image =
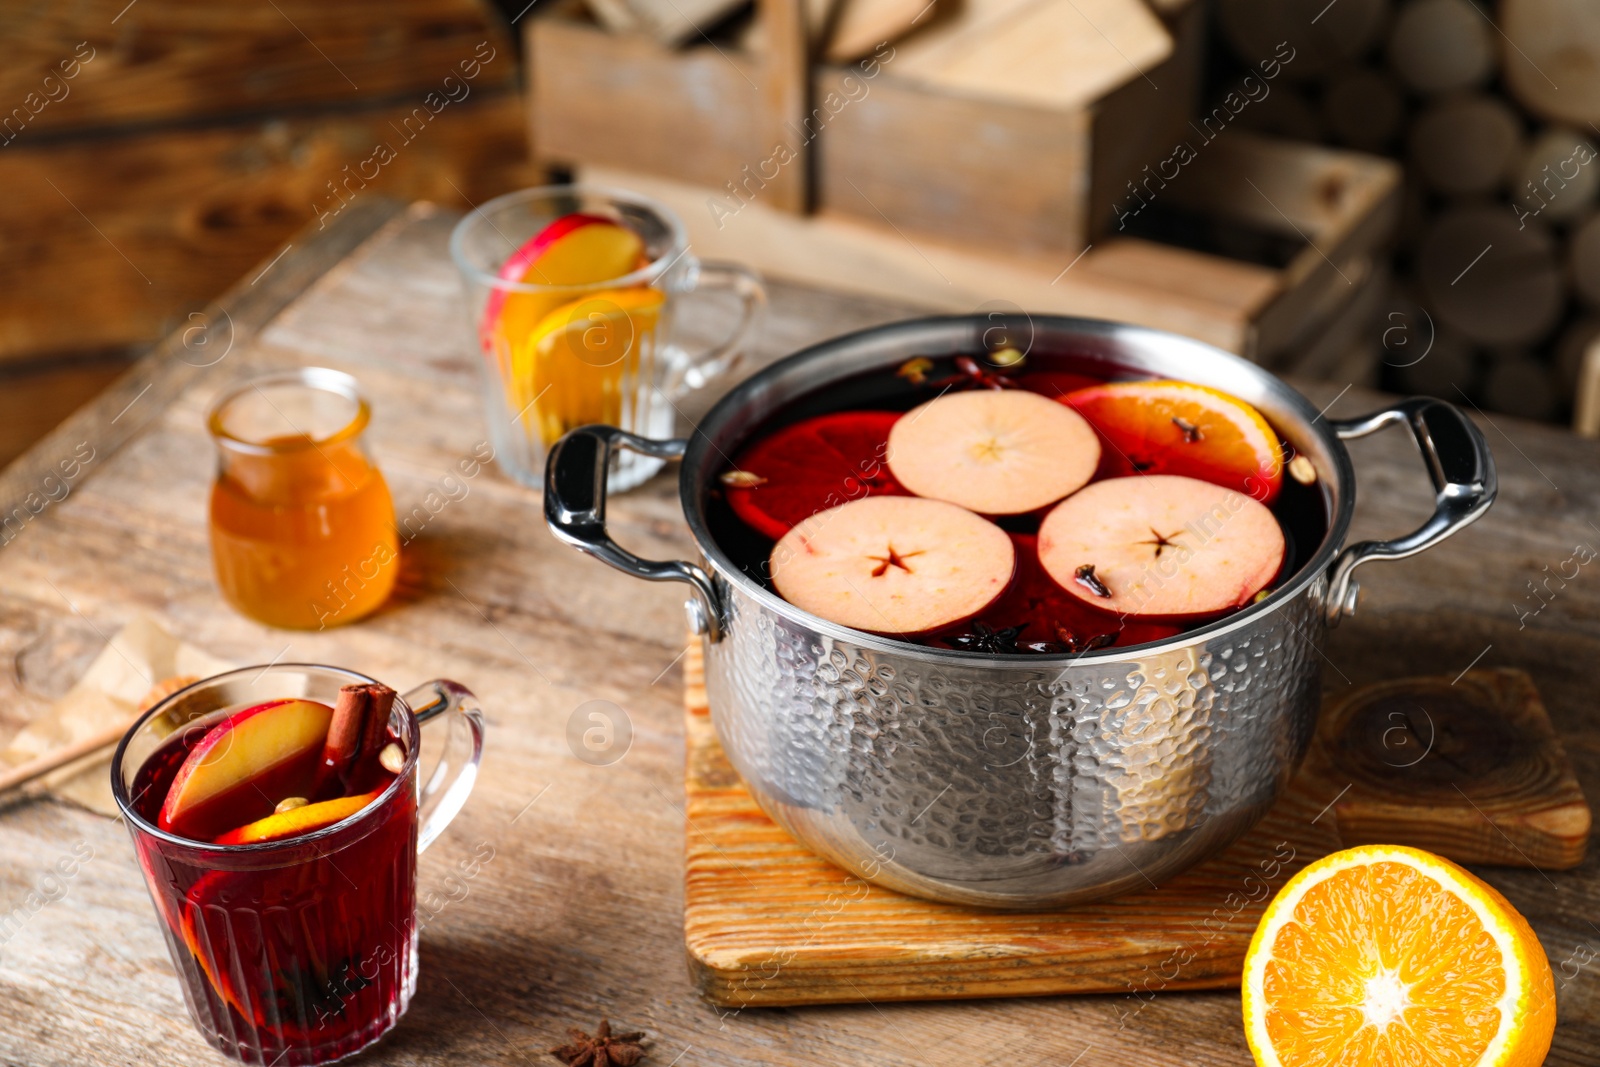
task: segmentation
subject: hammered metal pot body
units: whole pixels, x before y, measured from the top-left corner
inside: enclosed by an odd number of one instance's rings
[[[1051,316],[961,316],[921,319],[857,333],[807,349],[754,375],[718,402],[688,441],[648,441],[609,427],[584,427],[552,452],[546,483],[546,518],[556,536],[630,574],[692,584],[691,619],[705,635],[705,674],[712,719],[724,749],[761,807],[797,839],[852,873],[894,889],[943,901],[994,907],[1045,908],[1089,901],[1160,882],[1224,848],[1263,816],[1293,773],[1315,729],[1325,629],[1356,602],[1352,570],[1366,559],[1395,559],[1418,552],[1479,517],[1495,496],[1494,466],[1481,435],[1459,411],[1437,400],[1402,401],[1362,419],[1331,423],[1297,392],[1260,367],[1196,341],[1136,326]],[[1320,544],[1300,546],[1301,566],[1252,607],[1162,642],[1068,656],[994,655],[932,648],[832,624],[790,605],[723,554],[706,523],[711,492],[733,455],[791,402],[862,373],[894,367],[915,356],[986,352],[997,329],[1026,351],[1069,354],[1099,363],[1107,375],[1133,373],[1187,380],[1223,390],[1256,406],[1315,471],[1328,522]],[[1436,489],[1434,519],[1405,538],[1343,546],[1354,504],[1354,471],[1341,439],[1401,423],[1410,426]],[[605,470],[617,446],[682,457],[679,494],[704,564],[643,560],[610,540],[604,525]]]
[[[1324,582],[1315,577],[1342,539],[1351,499],[1349,458],[1333,433],[1318,430],[1315,408],[1268,372],[1204,345],[1157,331],[1038,317],[1026,322],[1031,348],[1099,356],[1108,365],[1213,385],[1255,403],[1326,476],[1329,542],[1271,602],[1163,644],[1070,657],[994,656],[936,650],[841,629],[800,611],[730,567],[702,520],[706,488],[743,440],[789,400],[841,378],[924,354],[981,351],[991,318],[927,319],[831,341],[763,372],[716,405],[688,446],[681,477],[685,509],[721,595],[722,639],[705,644],[706,681],[713,722],[726,753],[764,810],[798,839],[852,873],[905,892],[947,901],[998,907],[1041,907],[1084,902],[1160,882],[1225,847],[1263,816],[1305,753],[1319,705]]]
[[[797,838],[847,870],[906,893],[989,906],[1032,907],[1085,901],[1157,883],[1219,850],[1260,819],[1292,772],[1310,741],[1318,705],[1320,660],[1308,637],[1323,626],[1311,597],[1301,597],[1220,637],[1126,656],[1059,666],[949,662],[936,655],[881,651],[819,632],[732,588],[725,638],[706,647],[706,686],[715,727],[727,754],[765,811]]]

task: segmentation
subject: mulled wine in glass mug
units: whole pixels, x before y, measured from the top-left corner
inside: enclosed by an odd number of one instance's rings
[[[248,1064],[307,1067],[345,1057],[375,1042],[403,1016],[417,983],[416,858],[446,827],[471,791],[482,752],[484,724],[477,700],[463,685],[439,678],[401,694],[356,671],[312,664],[279,664],[224,672],[174,693],[141,717],[119,744],[111,768],[113,793],[129,829],[193,1019],[203,1036],[221,1052]],[[421,725],[438,717],[451,725],[439,765],[424,782],[417,772]]]

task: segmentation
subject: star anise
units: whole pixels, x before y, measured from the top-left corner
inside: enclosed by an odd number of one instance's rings
[[[646,1052],[638,1043],[645,1035],[641,1032],[611,1034],[609,1020],[602,1019],[592,1037],[576,1027],[568,1027],[570,1043],[550,1049],[549,1054],[569,1067],[630,1067],[640,1061]]]
[[[998,630],[993,629],[981,622],[973,622],[972,633],[955,635],[949,639],[955,647],[964,650],[1000,654],[1018,652],[1016,641],[1024,627],[1019,625]]]

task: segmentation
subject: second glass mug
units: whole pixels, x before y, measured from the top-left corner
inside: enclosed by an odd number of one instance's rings
[[[565,432],[590,423],[605,423],[651,438],[671,437],[678,402],[733,368],[766,302],[759,277],[740,265],[702,263],[690,253],[685,225],[669,207],[635,193],[581,186],[547,186],[507,194],[486,203],[463,218],[453,232],[449,246],[465,286],[472,348],[483,364],[488,424],[501,468],[524,484],[541,487],[545,453]],[[583,285],[544,285],[500,276],[505,266],[554,220],[576,214],[612,220],[632,230],[644,243],[644,256],[636,270],[612,280]],[[675,337],[676,301],[683,293],[713,289],[731,290],[741,302],[741,315],[729,338],[693,355]],[[619,450],[608,478],[612,492],[641,484],[662,466],[661,459]]]
[[[235,670],[200,681],[166,698],[140,718],[118,746],[111,767],[112,791],[131,835],[193,1021],[209,1043],[225,1054],[248,1064],[311,1067],[345,1057],[375,1042],[396,1025],[409,1003],[417,984],[416,859],[455,817],[472,789],[483,750],[484,724],[475,696],[460,684],[440,678],[395,698],[389,727],[406,749],[401,771],[379,797],[345,820],[309,833],[247,845],[215,845],[159,830],[144,770],[183,752],[197,730],[209,729],[225,709],[293,695],[334,704],[340,686],[375,682],[356,672],[321,665],[283,664]],[[436,767],[424,780],[419,776],[420,726],[445,715],[452,730]]]

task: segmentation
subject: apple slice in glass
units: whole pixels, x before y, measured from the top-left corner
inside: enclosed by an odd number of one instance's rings
[[[322,752],[333,710],[327,704],[303,699],[280,699],[252,705],[224,717],[191,749],[170,786],[157,820],[160,829],[196,840],[212,840],[217,834],[271,812],[281,798],[308,793]]]
[[[645,261],[644,242],[635,232],[604,216],[575,213],[555,219],[508,258],[498,272],[501,280],[534,285],[575,286],[601,283],[631,274]],[[497,341],[514,346],[525,340],[551,311],[574,298],[572,293],[522,293],[496,288],[490,291],[480,325],[480,338],[486,352],[495,352]]]

